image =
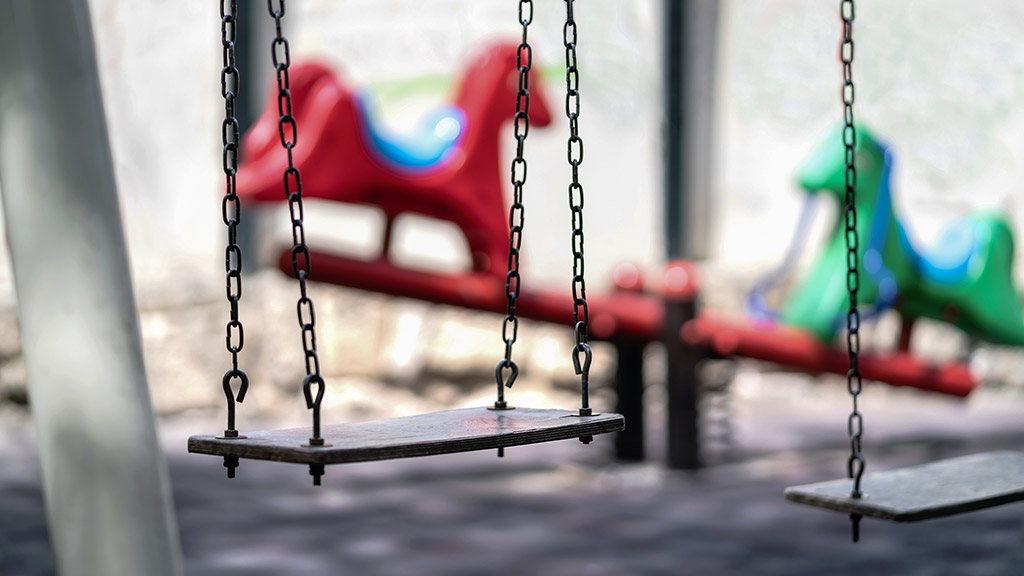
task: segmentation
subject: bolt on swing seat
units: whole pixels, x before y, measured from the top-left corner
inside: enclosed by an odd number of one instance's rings
[[[307,464],[337,464],[425,456],[502,448],[577,438],[586,439],[595,435],[621,431],[625,428],[623,416],[616,414],[595,414],[591,416],[579,416],[576,411],[549,409],[519,408],[500,410],[478,407],[378,420],[328,425],[323,427],[322,435],[327,445],[323,447],[302,446],[308,442],[309,428],[245,432],[246,438],[231,439],[214,436],[192,436],[188,442],[188,452],[230,457]]]
[[[897,522],[915,522],[964,513],[1024,500],[1024,454],[1010,451],[997,451],[949,459],[912,467],[865,474],[862,480],[862,494],[860,498],[851,497],[853,479],[843,479],[791,487],[785,490],[785,498],[789,501],[856,515]]]

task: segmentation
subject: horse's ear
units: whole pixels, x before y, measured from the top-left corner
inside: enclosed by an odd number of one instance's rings
[[[475,45],[470,50],[467,55],[465,70],[477,70],[501,64],[503,59],[509,58],[514,60],[517,47],[517,44],[501,40],[503,41],[493,41]]]
[[[465,56],[466,68],[471,69],[478,67],[481,63],[481,61],[487,59],[488,50],[485,49],[484,45],[477,44],[477,45],[472,46]]]

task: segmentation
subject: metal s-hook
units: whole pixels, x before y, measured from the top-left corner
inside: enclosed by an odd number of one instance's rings
[[[239,438],[238,432],[235,428],[235,402],[242,403],[248,388],[248,378],[245,372],[239,369],[235,368],[226,372],[223,378],[222,383],[223,390],[227,401],[228,416],[227,421],[227,428],[224,434],[224,438]],[[238,389],[237,395],[232,391],[231,383],[234,378],[238,378],[240,382]]]
[[[497,363],[495,371],[496,380],[499,388],[504,387],[510,388],[514,385],[519,373],[518,365],[512,360],[504,358]],[[510,370],[509,374],[507,378],[503,375],[506,369]]]
[[[303,393],[308,409],[319,409],[325,392],[325,384],[321,376],[315,374],[310,374],[305,377],[302,385]],[[318,387],[315,399],[311,391],[311,387],[314,383]]]
[[[230,383],[236,376],[240,381],[238,392],[234,399],[237,403],[242,403],[248,388],[248,378],[246,373],[240,369],[232,369],[225,373],[223,380],[223,386],[226,397],[230,402],[233,398],[233,394]]]
[[[577,343],[574,348],[573,353],[573,361],[575,374],[583,376],[584,381],[588,380],[589,372],[592,361],[592,353],[591,349],[586,341],[586,337],[581,334],[581,330],[585,329],[585,325],[582,321],[576,323],[575,332]],[[580,354],[584,355],[583,361],[580,360]]]
[[[245,439],[245,435],[240,435],[235,427],[235,404],[243,402],[248,386],[248,378],[245,372],[237,368],[233,368],[225,373],[222,382],[223,389],[227,402],[227,427],[221,439]],[[226,456],[223,461],[229,479],[235,478],[235,471],[239,464],[239,458]],[[232,390],[231,383],[236,377],[239,381],[237,396]]]
[[[511,409],[506,402],[504,395],[504,389],[512,387],[518,377],[519,371],[517,364],[507,357],[500,360],[497,364],[495,370],[495,375],[497,387],[497,398],[491,409],[494,410],[506,410]],[[508,370],[508,376],[504,375],[506,370]],[[506,352],[510,352],[509,348]]]
[[[573,360],[575,374],[582,375],[585,379],[588,377],[590,368],[592,361],[592,352],[589,344],[581,342],[574,347]],[[584,354],[584,359],[581,364],[580,355]]]
[[[511,359],[513,336],[512,340],[506,339],[506,356],[498,362],[495,369],[495,375],[497,387],[497,397],[490,410],[512,410],[515,408],[508,405],[504,395],[504,389],[512,387],[519,374],[518,365]],[[497,454],[499,458],[504,458],[504,447],[498,447]],[[509,372],[507,377],[503,374],[507,369]],[[513,320],[517,321],[513,315]]]
[[[322,377],[316,373],[311,373],[305,377],[302,385],[304,397],[308,408],[313,410],[312,421],[312,434],[307,445],[303,446],[314,447],[327,447],[331,445],[325,442],[321,434],[321,417],[320,410],[326,386]],[[313,384],[317,385],[317,393],[313,395],[311,388]]]
[[[322,377],[317,373],[309,373],[304,379],[302,387],[305,400],[308,408],[313,410],[312,423],[312,434],[307,444],[302,447],[313,448],[322,448],[331,446],[321,435],[321,419],[320,410],[326,386]],[[322,477],[325,473],[325,466],[321,463],[309,464],[310,474],[313,478],[313,486],[320,486]],[[317,393],[313,395],[311,388],[313,384],[317,385]]]
[[[579,416],[589,416],[594,415],[589,405],[589,374],[592,362],[592,351],[586,340],[586,323],[582,321],[578,321],[575,328],[576,343],[572,354],[575,373],[581,376],[581,407],[578,413]],[[589,441],[584,441],[584,443],[589,443]],[[581,354],[583,358],[581,361]]]

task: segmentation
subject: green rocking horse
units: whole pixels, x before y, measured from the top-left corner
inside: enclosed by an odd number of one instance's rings
[[[858,236],[867,241],[860,253],[861,279],[859,304],[865,305],[871,315],[893,306],[908,323],[917,318],[930,318],[951,323],[972,337],[998,344],[1024,347],[1024,311],[1013,281],[1014,237],[1005,215],[988,211],[975,213],[947,225],[934,243],[926,248],[916,245],[893,209],[891,183],[894,155],[891,148],[873,136],[870,130],[859,124],[856,153],[857,174],[856,199]],[[783,323],[806,330],[822,340],[830,343],[844,322],[848,304],[845,227],[840,210],[825,247],[788,296],[779,312],[771,315]],[[842,204],[845,200],[844,153],[841,135],[834,131],[816,145],[797,173],[798,184],[810,195],[827,192]],[[761,281],[753,290],[747,306],[755,316],[766,316],[763,293],[772,281]],[[789,255],[795,254],[806,223],[807,203]]]

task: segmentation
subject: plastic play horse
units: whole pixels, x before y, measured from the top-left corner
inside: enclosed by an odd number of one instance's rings
[[[401,213],[410,212],[454,222],[464,233],[472,256],[473,271],[504,277],[508,247],[507,204],[503,198],[502,181],[508,173],[507,166],[499,166],[499,132],[504,122],[511,118],[516,96],[516,44],[493,43],[474,56],[465,69],[452,105],[438,108],[411,134],[392,133],[382,127],[369,100],[322,64],[295,64],[290,72],[293,112],[300,130],[294,152],[296,164],[301,171],[303,196],[375,206],[384,211],[386,226],[382,258],[386,260],[393,220]],[[281,176],[287,163],[279,142],[276,86],[268,97],[270,103],[242,143],[242,165],[238,175],[238,193],[246,200],[261,202],[283,202]],[[530,122],[533,127],[547,126],[552,119],[539,78],[530,81]]]
[[[499,152],[499,130],[513,117],[517,90],[517,43],[499,42],[488,45],[465,66],[452,104],[436,109],[410,134],[388,132],[378,121],[369,100],[322,64],[294,64],[290,73],[293,113],[300,130],[293,157],[301,173],[303,196],[377,207],[386,217],[382,251],[374,258],[366,259],[313,250],[310,279],[371,291],[474,309],[505,313],[506,305],[506,272],[509,244],[509,201],[505,197],[502,183],[510,181],[510,168]],[[464,235],[471,254],[472,270],[450,272],[411,269],[391,261],[389,250],[393,220],[402,213],[414,213],[454,223]],[[243,139],[241,164],[237,182],[238,193],[246,201],[284,203],[282,176],[288,160],[279,143],[277,89],[272,88],[263,115]],[[590,295],[591,338],[608,339],[623,335],[650,340],[661,334],[662,312],[660,300],[632,292]],[[572,298],[568,290],[543,291],[524,284],[516,309],[522,317],[571,325]],[[530,128],[550,124],[552,116],[537,72],[530,77]],[[280,247],[278,268],[291,274],[291,247]]]
[[[1012,277],[1014,238],[1005,216],[991,212],[978,212],[947,225],[935,243],[927,248],[916,245],[894,211],[890,190],[894,156],[892,150],[874,137],[868,129],[858,125],[856,159],[858,170],[857,192],[858,232],[863,247],[859,303],[878,310],[894,305],[906,321],[924,317],[950,322],[975,338],[999,344],[1024,346],[1024,313]],[[848,303],[844,214],[840,210],[828,243],[788,297],[778,316],[783,323],[807,330],[826,342],[831,340],[844,320]],[[819,142],[798,172],[799,185],[810,194],[824,192],[845,203],[844,148],[838,131]]]

